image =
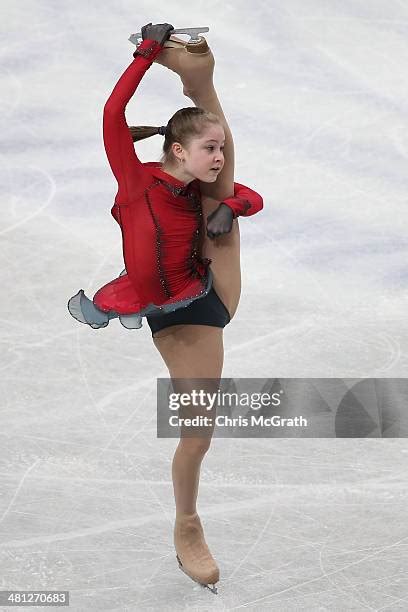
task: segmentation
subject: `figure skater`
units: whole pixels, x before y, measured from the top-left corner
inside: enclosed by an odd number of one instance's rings
[[[127,329],[139,329],[145,316],[151,330],[153,341],[168,369],[174,389],[185,391],[197,379],[210,379],[205,384],[213,391],[221,376],[223,364],[223,329],[235,314],[240,293],[239,232],[237,216],[251,216],[263,208],[263,198],[250,188],[234,182],[234,152],[232,136],[216,94],[213,82],[214,58],[204,38],[198,45],[170,37],[173,25],[149,23],[142,28],[142,41],[133,54],[134,60],[121,76],[104,107],[103,135],[108,160],[118,183],[118,190],[111,213],[121,228],[125,268],[120,276],[99,289],[91,301],[81,290],[68,301],[68,310],[74,318],[95,328],[105,327],[116,316]],[[196,506],[201,462],[210,445],[213,426],[204,435],[192,437],[183,427],[172,465],[176,513],[174,541],[179,566],[190,577],[205,586],[219,582],[219,569],[207,546]],[[167,125],[157,128],[142,126],[129,128],[125,119],[126,106],[153,60],[181,76],[184,94],[197,106],[180,109],[172,116]],[[165,135],[161,162],[140,163],[132,142],[155,134]]]

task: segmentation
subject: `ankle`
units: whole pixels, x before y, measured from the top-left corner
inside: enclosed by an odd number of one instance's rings
[[[176,511],[176,515],[175,520],[178,521],[186,520],[188,519],[195,518],[198,516],[197,511],[191,512],[182,512]]]
[[[191,99],[194,103],[198,105],[203,104],[207,101],[213,99],[214,95],[216,95],[215,88],[212,81],[203,87],[202,84],[197,88],[192,88],[185,85],[183,87],[183,94],[187,97]]]

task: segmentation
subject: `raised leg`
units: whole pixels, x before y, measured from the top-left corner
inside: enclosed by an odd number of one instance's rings
[[[201,107],[214,113],[219,117],[225,131],[225,142],[224,153],[225,161],[223,169],[214,183],[208,183],[200,182],[203,214],[205,220],[218,206],[223,199],[233,195],[234,171],[234,144],[232,134],[226,119],[214,86],[213,77],[215,62],[211,49],[207,49],[204,53],[188,53],[188,46],[182,45],[174,48],[164,48],[155,61],[168,68],[180,76],[183,86],[183,93],[192,100],[197,107]],[[206,223],[200,241],[200,248],[201,256],[212,259],[211,267],[214,277],[214,286],[220,298],[228,310],[232,319],[238,306],[241,288],[240,253],[240,239],[238,219],[234,219],[231,232],[212,240],[206,235]]]
[[[164,66],[179,75],[183,84],[183,93],[193,101],[196,106],[212,112],[219,117],[225,131],[225,145],[224,150],[225,164],[215,183],[201,183],[202,193],[211,197],[219,203],[222,199],[233,195],[234,169],[234,146],[232,134],[220,103],[214,86],[213,79],[215,60],[211,49],[205,44],[206,49],[203,53],[189,52],[189,44],[176,47],[164,47],[159,55],[154,61]]]

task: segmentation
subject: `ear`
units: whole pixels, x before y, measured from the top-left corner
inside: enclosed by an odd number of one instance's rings
[[[172,144],[172,151],[175,156],[179,158],[183,155],[183,148],[180,143],[176,142]]]

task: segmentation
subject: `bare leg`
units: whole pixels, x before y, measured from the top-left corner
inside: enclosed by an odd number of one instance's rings
[[[177,325],[162,330],[153,340],[168,368],[174,387],[183,385],[182,381],[178,382],[174,379],[208,379],[220,380],[223,364],[223,329],[214,327],[197,325]],[[212,431],[207,436],[191,437],[182,434],[173,459],[172,470],[173,484],[176,507],[176,514],[196,513],[196,505],[201,464],[205,454],[210,447]],[[201,411],[211,416],[211,411]],[[186,387],[179,391],[189,391]],[[207,380],[202,384],[208,386]],[[184,384],[188,386],[188,380]],[[195,413],[199,412],[195,407]]]
[[[234,171],[234,145],[232,135],[214,87],[213,76],[215,61],[210,48],[205,54],[190,53],[184,48],[164,48],[155,61],[168,68],[180,76],[183,84],[183,93],[192,100],[197,107],[201,107],[214,113],[219,117],[225,133],[225,144],[224,153],[225,161],[223,169],[214,183],[208,183],[200,182],[202,201],[203,216],[205,221],[210,213],[217,208],[222,199],[233,195]],[[214,288],[228,310],[232,319],[238,306],[241,288],[240,253],[240,237],[238,219],[234,219],[231,232],[215,239],[208,239],[205,223],[200,243],[201,256],[212,259],[211,267],[214,277]]]
[[[203,459],[210,446],[212,432],[204,433],[198,437],[188,437],[189,433],[187,429],[185,434],[182,433],[178,446],[174,455],[172,466],[172,474],[174,494],[176,506],[176,515],[191,514],[197,511],[197,501],[201,464]],[[193,410],[184,409],[181,415],[194,416],[201,414],[215,418],[215,412],[211,411],[198,411],[195,406]],[[194,388],[205,388],[202,385]],[[179,388],[174,385],[175,392]],[[210,391],[206,386],[205,391]],[[182,392],[186,392],[185,388]]]
[[[154,61],[166,67],[179,75],[183,84],[183,93],[193,101],[196,106],[214,113],[219,117],[225,133],[225,142],[224,153],[225,161],[223,169],[214,183],[205,183],[201,182],[200,186],[203,194],[210,195],[214,200],[218,200],[217,205],[222,199],[233,195],[234,169],[234,145],[232,135],[216,92],[213,81],[213,77],[215,62],[212,52],[210,48],[204,53],[190,53],[184,48],[169,48],[165,47]]]
[[[240,246],[240,236],[238,219],[234,219],[232,228],[230,233],[211,240],[206,234],[206,226],[201,237],[201,256],[212,259],[211,267],[214,277],[214,288],[229,312],[231,319],[234,315],[238,306],[241,289]],[[225,164],[215,183],[208,183],[200,182],[203,216],[205,220],[216,209],[221,200],[234,194],[234,147],[233,138],[214,87],[212,82],[206,86],[197,86],[195,90],[188,93],[188,97],[193,101],[195,105],[215,113],[221,120],[225,135],[225,143],[224,150]]]
[[[193,579],[203,584],[215,584],[219,579],[219,569],[206,543],[203,528],[196,507],[201,463],[210,445],[214,426],[200,432],[200,437],[190,437],[192,432],[182,428],[181,437],[173,459],[172,473],[176,510],[176,518],[174,526],[174,543],[180,567]],[[223,330],[212,326],[194,325],[179,325],[165,328],[153,340],[168,368],[175,392],[184,392],[194,388],[203,388],[207,391],[215,391],[221,376],[223,364]],[[204,408],[188,406],[184,410],[183,415],[187,413],[191,416],[204,413],[215,418],[215,411],[208,411]]]

